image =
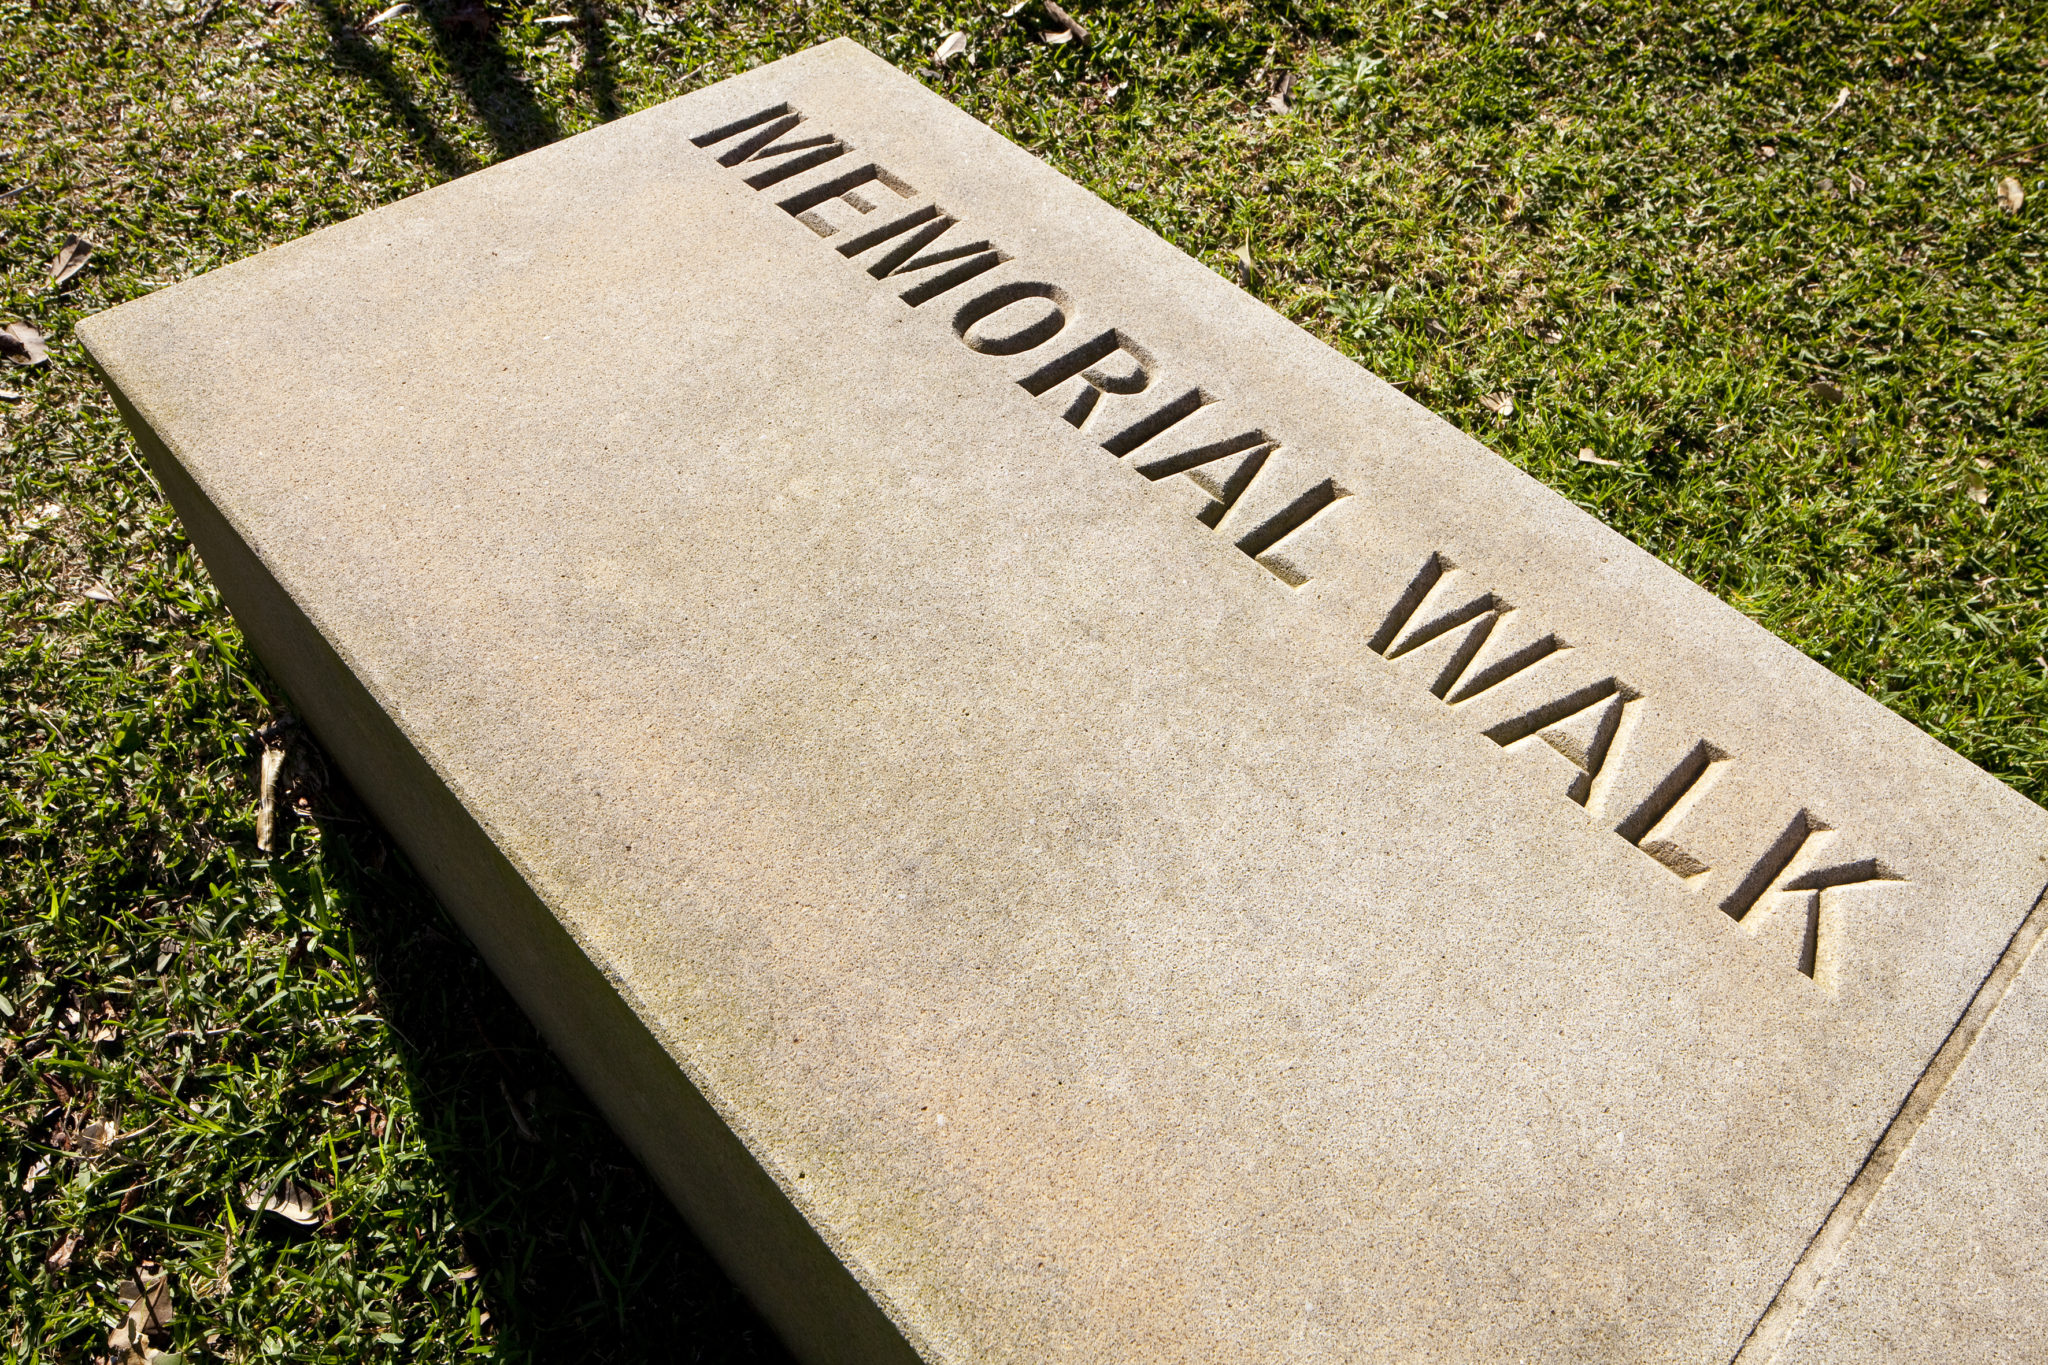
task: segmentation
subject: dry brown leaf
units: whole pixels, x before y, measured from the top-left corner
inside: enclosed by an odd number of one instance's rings
[[[287,1180],[260,1196],[253,1192],[254,1186],[243,1186],[244,1204],[253,1213],[274,1213],[300,1226],[313,1226],[321,1221],[317,1203],[318,1194],[309,1187]]]
[[[1274,91],[1265,102],[1267,108],[1278,114],[1284,115],[1291,112],[1289,97],[1296,81],[1296,74],[1291,70],[1283,73]]]
[[[90,261],[94,248],[90,241],[76,234],[68,234],[58,252],[51,262],[50,271],[52,287],[61,287],[81,272]]]
[[[175,1317],[168,1275],[160,1270],[153,1270],[147,1264],[139,1270],[143,1280],[139,1288],[135,1279],[123,1280],[117,1291],[124,1306],[137,1321],[145,1334],[162,1332],[168,1329]]]
[[[1610,467],[1621,467],[1621,462],[1597,456],[1590,447],[1582,447],[1577,454],[1577,460],[1582,463]]]
[[[9,544],[21,544],[45,532],[59,520],[64,510],[63,505],[56,503],[46,503],[39,507],[17,527],[7,540]]]
[[[48,359],[44,336],[38,329],[24,321],[15,320],[0,329],[0,354],[17,365],[30,366],[45,363]]]
[[[1044,41],[1055,44],[1073,41],[1086,45],[1089,35],[1083,25],[1052,0],[1043,0],[1043,9],[1052,20],[1061,26],[1060,31],[1065,35],[1056,37],[1051,33],[1043,34]]]
[[[2007,213],[2018,213],[2023,206],[2026,198],[2024,190],[2020,182],[2012,176],[2000,177],[1997,183],[1997,196],[1999,204]]]
[[[1484,395],[1479,400],[1482,406],[1502,418],[1512,417],[1515,407],[1511,394],[1504,391],[1499,393]]]
[[[1830,380],[1823,379],[1812,382],[1808,389],[1816,401],[1827,407],[1838,406],[1845,401],[1845,394],[1839,385]]]
[[[256,816],[256,836],[259,849],[266,853],[275,852],[276,816],[276,803],[278,780],[284,764],[286,752],[282,744],[267,744],[260,759],[260,781],[259,800]]]
[[[102,603],[112,603],[118,601],[117,595],[106,585],[99,583],[94,583],[82,590],[80,596],[87,600]]]
[[[520,1138],[529,1143],[538,1144],[542,1141],[529,1125],[502,1077],[499,1081],[499,1087],[510,1112]]]
[[[177,1356],[158,1352],[149,1342],[151,1334],[164,1334],[175,1317],[171,1304],[168,1277],[161,1272],[140,1271],[142,1284],[132,1279],[123,1282],[117,1290],[126,1310],[122,1320],[108,1335],[108,1345],[119,1365],[159,1365],[182,1360]]]
[[[945,37],[938,46],[934,54],[933,62],[935,66],[943,68],[955,59],[965,54],[969,45],[965,32],[955,31]]]

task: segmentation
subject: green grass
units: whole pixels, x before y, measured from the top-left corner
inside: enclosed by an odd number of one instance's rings
[[[1248,245],[1260,296],[2024,792],[2048,797],[2048,273],[2048,13],[2028,3],[1410,5],[1127,3],[1073,6],[1095,37],[1086,49],[1038,43],[1039,10],[1002,5],[494,3],[480,28],[451,0],[364,32],[383,0],[0,0],[0,307],[50,334],[51,364],[1,372],[2,401],[0,732],[0,1222],[6,1359],[81,1362],[103,1352],[120,1282],[145,1263],[169,1271],[178,1315],[162,1343],[192,1360],[761,1359],[780,1351],[613,1139],[408,869],[304,743],[295,744],[289,846],[267,857],[254,844],[258,730],[286,704],[253,660],[70,338],[81,316],[822,39],[851,33],[1220,271]],[[317,1227],[249,1215],[238,1191],[289,1177],[317,1192]],[[99,244],[86,272],[53,291],[46,262],[72,230]],[[974,38],[974,64],[934,73],[923,60],[954,26]],[[135,1134],[93,1155],[86,1125],[110,1118]],[[2033,196],[2016,214],[1995,199],[2003,175]],[[1265,105],[1286,72],[1298,75],[1290,113]]]

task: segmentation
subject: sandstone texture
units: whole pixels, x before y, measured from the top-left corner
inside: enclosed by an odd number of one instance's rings
[[[854,44],[835,41],[94,317],[79,330],[248,635],[325,744],[615,1123],[794,1348],[811,1361],[1730,1361],[1750,1337],[1989,980],[2048,881],[2048,815],[1248,295]],[[2039,1314],[2039,1192],[1997,1182],[2004,1162],[2042,1166],[2039,967],[1985,1030],[1905,1160],[1782,1340],[1818,1360],[1978,1333],[1987,1359]]]

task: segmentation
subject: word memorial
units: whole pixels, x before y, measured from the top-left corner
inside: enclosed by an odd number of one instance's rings
[[[854,44],[841,40],[790,57],[89,319],[79,332],[248,637],[336,760],[609,1117],[793,1350],[806,1361],[1824,1361],[2018,1358],[2048,1320],[2048,987],[2033,949],[2048,913],[2048,815],[1235,287]]]

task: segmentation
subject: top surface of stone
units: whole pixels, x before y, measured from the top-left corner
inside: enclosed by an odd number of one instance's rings
[[[1753,1324],[2048,879],[2045,813],[1206,269],[855,45],[834,42],[133,303],[81,329],[98,362],[863,1281],[926,1353],[946,1360],[1728,1358]]]

